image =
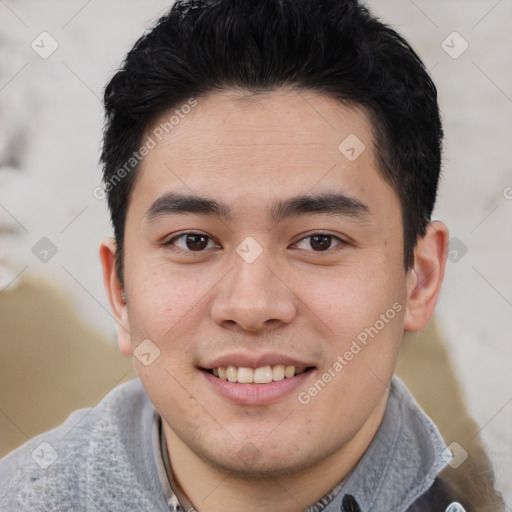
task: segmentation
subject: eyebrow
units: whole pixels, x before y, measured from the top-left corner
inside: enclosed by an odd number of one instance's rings
[[[194,195],[184,195],[171,192],[160,197],[156,200],[146,212],[145,216],[147,220],[153,220],[159,217],[174,214],[181,214],[185,213],[216,216],[228,219],[232,218],[230,208],[214,200]]]
[[[369,207],[356,198],[347,195],[343,193],[323,193],[325,194],[300,196],[277,202],[270,208],[270,217],[275,223],[280,222],[290,217],[312,214],[319,214],[340,215],[358,218],[363,218],[369,216],[370,212]]]
[[[278,201],[269,208],[269,216],[272,221],[278,223],[291,217],[313,214],[322,214],[347,216],[362,220],[370,215],[370,208],[358,199],[342,193],[322,193],[324,194],[298,196],[282,201]],[[175,214],[196,214],[220,217],[229,221],[234,217],[229,206],[210,198],[194,195],[185,195],[172,192],[164,195],[155,200],[145,214],[145,218],[149,221],[155,220],[160,217]]]

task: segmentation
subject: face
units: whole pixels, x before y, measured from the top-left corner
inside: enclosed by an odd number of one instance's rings
[[[403,268],[403,240],[400,203],[392,187],[379,175],[371,125],[364,112],[313,92],[282,90],[250,98],[238,91],[227,91],[197,98],[197,104],[172,130],[154,131],[171,116],[165,115],[148,133],[156,143],[143,162],[131,196],[126,220],[124,278],[127,305],[117,307],[121,349],[128,355],[144,341],[144,357],[134,359],[142,384],[162,417],[168,439],[214,467],[241,474],[262,476],[302,470],[343,452],[370,425],[379,425],[404,328],[411,277]]]

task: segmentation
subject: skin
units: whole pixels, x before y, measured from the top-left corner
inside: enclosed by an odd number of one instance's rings
[[[115,272],[115,241],[106,239],[100,249],[105,285],[118,326],[120,349],[128,356],[146,338],[160,349],[160,356],[148,367],[134,357],[137,372],[147,393],[163,419],[170,460],[178,487],[199,511],[242,510],[299,511],[315,503],[351,471],[368,447],[381,421],[404,330],[423,329],[433,313],[444,273],[448,230],[441,222],[433,222],[416,246],[414,267],[406,271],[403,265],[403,239],[400,204],[394,189],[379,175],[370,121],[363,111],[317,93],[284,89],[255,96],[234,89],[199,97],[198,104],[144,159],[130,199],[126,222],[124,288]],[[256,356],[269,353],[289,356],[314,366],[298,388],[265,405],[243,405],[221,396],[205,377],[202,368],[214,358],[235,352]],[[269,217],[271,204],[298,196],[340,192],[366,205],[368,212],[358,215],[314,213],[290,216],[277,222]],[[397,303],[403,308],[308,404],[299,403],[298,394],[308,390],[350,347],[353,340]],[[147,212],[157,199],[170,192],[211,198],[230,208],[231,217],[193,213],[165,213],[149,218]],[[355,134],[367,147],[355,161],[348,160],[337,147],[349,134]],[[263,249],[258,258],[249,264],[235,250],[250,235]],[[187,232],[208,235],[206,248],[194,251],[181,239],[172,238]],[[324,251],[310,237],[319,233],[333,236],[322,240]]]

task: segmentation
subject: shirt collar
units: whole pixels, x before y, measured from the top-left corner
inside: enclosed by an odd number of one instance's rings
[[[153,416],[152,439],[153,452],[159,480],[167,503],[169,507],[170,512],[179,512],[195,510],[187,499],[179,490],[176,485],[172,474],[167,449],[165,436],[163,430],[161,417],[155,409]]]

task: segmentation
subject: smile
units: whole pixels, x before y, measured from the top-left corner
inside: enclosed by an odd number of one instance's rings
[[[219,379],[233,383],[256,384],[267,384],[273,382],[280,381],[286,378],[291,378],[308,370],[310,368],[302,367],[298,367],[290,365],[279,364],[272,366],[268,365],[256,368],[243,367],[239,367],[232,365],[225,367],[217,367],[207,371]]]

